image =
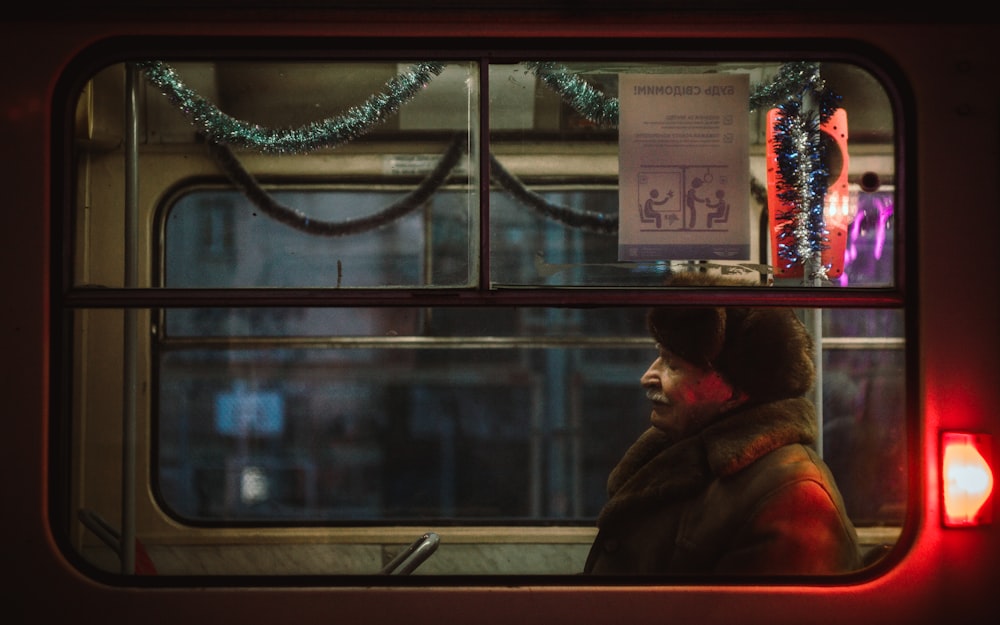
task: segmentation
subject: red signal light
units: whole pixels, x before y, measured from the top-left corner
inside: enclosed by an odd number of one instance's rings
[[[947,527],[967,527],[988,524],[992,522],[992,495],[994,478],[992,469],[991,436],[980,434],[945,432],[942,436],[943,523]]]

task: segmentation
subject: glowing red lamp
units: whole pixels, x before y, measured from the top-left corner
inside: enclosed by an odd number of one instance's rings
[[[991,466],[992,458],[991,449],[992,437],[984,434],[945,432],[942,437],[943,524],[947,527],[969,527],[992,523],[992,495],[994,479]]]

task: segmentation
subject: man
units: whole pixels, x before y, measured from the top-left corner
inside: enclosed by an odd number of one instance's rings
[[[632,445],[608,479],[609,498],[598,519],[599,531],[585,565],[586,574],[767,575],[801,575],[842,573],[861,567],[856,534],[831,473],[813,449],[817,429],[814,405],[803,396],[815,382],[811,338],[791,310],[780,308],[656,308],[648,314],[649,327],[659,353],[640,381],[652,403],[651,427]]]

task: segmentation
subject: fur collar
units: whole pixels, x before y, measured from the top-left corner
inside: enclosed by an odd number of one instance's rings
[[[701,491],[711,480],[739,472],[767,453],[786,445],[798,443],[811,444],[816,440],[817,430],[814,405],[804,398],[794,398],[742,407],[693,436],[679,440],[655,428],[650,428],[637,439],[611,473],[608,482],[609,499],[597,520],[601,527],[620,514]]]

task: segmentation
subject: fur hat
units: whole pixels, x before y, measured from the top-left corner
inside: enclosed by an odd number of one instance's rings
[[[792,309],[779,307],[769,308],[734,307],[663,307],[650,310],[647,319],[651,335],[663,347],[695,365],[716,370],[735,388],[747,394],[753,403],[802,396],[812,387],[815,377],[812,339]],[[672,286],[747,286],[747,283],[705,274],[680,274],[668,283]]]

